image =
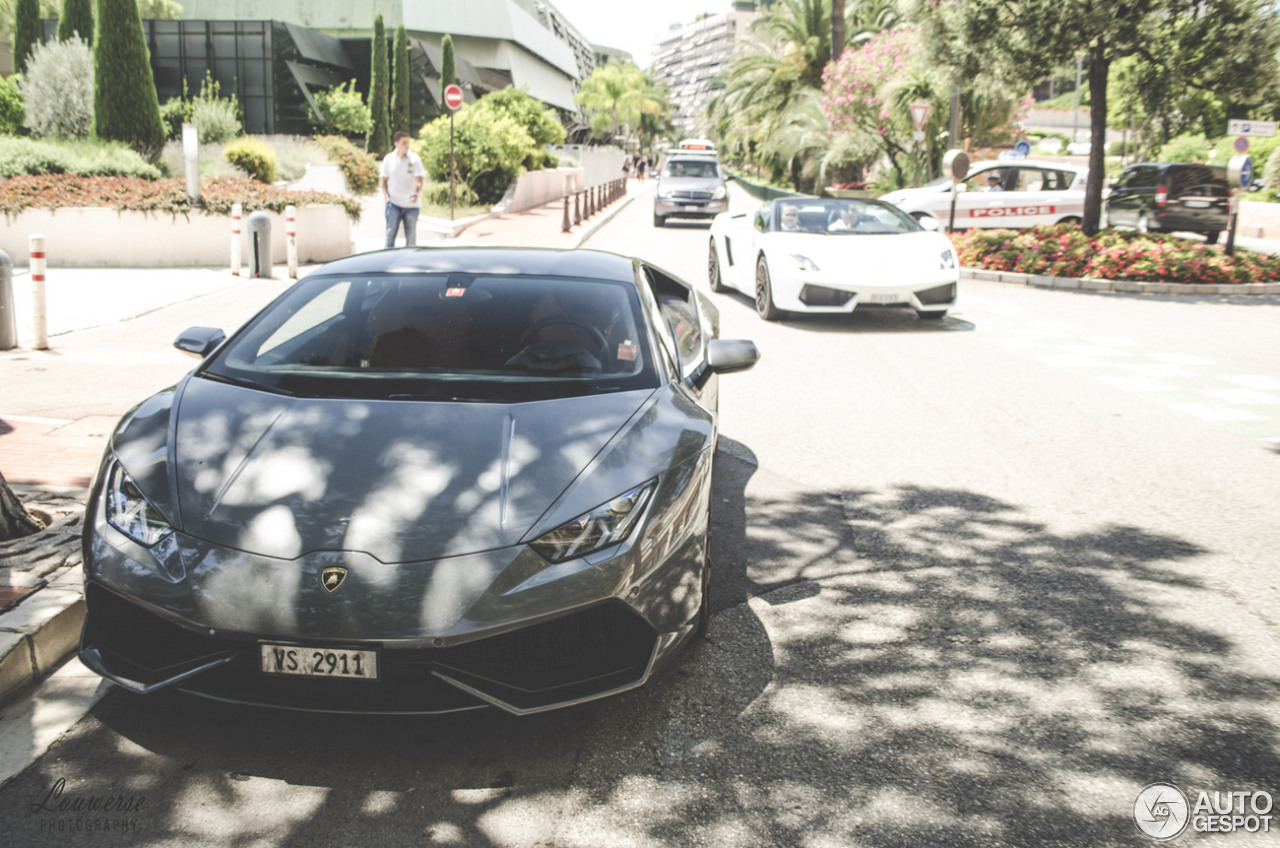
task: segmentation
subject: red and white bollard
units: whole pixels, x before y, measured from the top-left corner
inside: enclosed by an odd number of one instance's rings
[[[242,271],[242,260],[241,256],[242,244],[242,207],[239,202],[232,205],[231,256],[231,274],[239,276]]]
[[[46,258],[44,248],[44,236],[40,234],[30,234],[29,239],[30,262],[29,268],[32,285],[34,337],[34,348],[38,350],[48,350],[46,279]]]
[[[298,252],[297,245],[296,210],[293,205],[287,205],[286,210],[286,249],[288,272],[288,278],[297,279]]]

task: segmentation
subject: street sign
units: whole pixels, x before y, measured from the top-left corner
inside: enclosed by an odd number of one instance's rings
[[[451,84],[444,89],[444,95],[445,105],[451,110],[456,110],[463,104],[463,93],[461,87],[455,84]]]
[[[910,109],[915,123],[916,131],[923,131],[930,111],[930,104],[927,102],[910,103]]]
[[[1230,119],[1228,123],[1228,135],[1266,137],[1272,137],[1276,135],[1277,122],[1271,121],[1257,121],[1242,119]]]
[[[1016,153],[1023,157],[1029,156],[1031,150],[1031,146],[1029,142],[1025,140],[1019,140],[1014,149]]]
[[[1249,147],[1249,137],[1241,136],[1235,139],[1233,143],[1233,149],[1238,153],[1244,153],[1248,151]]]
[[[1228,172],[1229,180],[1233,187],[1237,185],[1242,188],[1247,188],[1253,183],[1253,167],[1251,157],[1245,154],[1240,154],[1233,157],[1228,164]]]

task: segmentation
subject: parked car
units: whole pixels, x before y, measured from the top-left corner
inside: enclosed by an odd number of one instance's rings
[[[917,221],[890,204],[873,200],[792,197],[773,200],[754,212],[719,215],[712,224],[708,263],[709,284],[714,291],[733,289],[753,296],[759,316],[774,321],[786,312],[845,313],[864,307],[899,306],[914,309],[920,318],[939,319],[957,302],[959,273],[954,246],[943,233],[926,231]]]
[[[89,499],[84,530],[86,620],[79,655],[87,666],[130,692],[149,693],[170,687],[216,700],[310,711],[390,713],[448,712],[490,706],[525,714],[602,697],[642,685],[708,625],[709,613],[708,511],[717,422],[718,375],[751,367],[759,356],[753,343],[716,339],[714,305],[682,281],[643,261],[592,251],[406,248],[353,256],[325,265],[290,288],[228,339],[210,327],[187,330],[175,345],[204,360],[176,385],[141,402],[116,427]]]
[[[664,226],[667,218],[709,219],[728,210],[727,175],[715,158],[702,153],[673,153],[665,159],[659,172],[653,208],[653,222],[656,227]]]
[[[1225,167],[1190,163],[1158,163],[1144,162],[1127,166],[1112,186],[1104,206],[1107,226],[1133,228],[1143,232],[1183,231],[1201,233],[1208,244],[1215,244],[1229,223],[1228,188]]]
[[[960,228],[1018,228],[1080,221],[1083,215],[1087,169],[1064,163],[1051,163],[1028,160],[997,160],[975,164],[966,179],[958,185],[955,208],[955,227]],[[893,204],[914,217],[929,229],[944,229],[950,217],[952,179],[944,177],[918,188],[897,190],[879,198]]]

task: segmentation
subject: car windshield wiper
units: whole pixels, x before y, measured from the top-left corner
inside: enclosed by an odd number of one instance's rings
[[[211,371],[201,371],[196,376],[225,384],[267,392],[292,397],[298,397],[299,395],[276,386],[272,386],[248,379],[235,377]]]

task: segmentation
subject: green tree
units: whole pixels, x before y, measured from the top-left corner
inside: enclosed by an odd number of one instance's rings
[[[546,145],[562,143],[566,137],[566,130],[553,111],[531,96],[524,89],[509,86],[503,90],[487,94],[475,104],[475,108],[490,111],[497,115],[509,116],[524,128],[534,146],[540,148]]]
[[[181,16],[182,9],[181,5],[173,0],[139,0],[138,5],[141,19],[176,20]]]
[[[642,70],[630,62],[608,62],[596,68],[582,84],[576,99],[586,110],[593,134],[608,137],[629,135],[632,128],[641,124],[642,116],[647,115],[657,118],[670,113],[671,107],[662,89]]]
[[[35,46],[42,41],[41,33],[40,12],[38,0],[16,0],[14,11],[13,44],[14,67],[18,73],[25,72],[28,61]]]
[[[390,80],[387,42],[382,15],[375,15],[372,41],[371,86],[369,103],[373,121],[373,128],[366,140],[366,150],[381,158],[391,150],[389,102]]]
[[[92,47],[93,29],[94,30],[92,0],[64,0],[62,11],[58,21],[57,34],[59,41],[68,41],[73,37],[78,36]]]
[[[94,53],[94,127],[97,138],[122,141],[153,160],[164,146],[165,132],[136,0],[98,0],[95,18]]]
[[[532,139],[518,121],[496,109],[480,108],[480,102],[462,107],[453,116],[453,141],[455,174],[460,181],[471,187],[483,203],[494,203],[500,200],[510,181],[518,175],[522,163],[534,147]],[[450,152],[450,117],[442,116],[423,127],[413,147],[423,159],[428,173],[447,175]]]
[[[393,86],[393,95],[390,126],[392,133],[400,131],[409,132],[411,121],[408,37],[405,25],[397,25],[394,41]]]
[[[1161,70],[1166,86],[1220,92],[1225,88],[1244,97],[1253,81],[1275,78],[1277,37],[1274,17],[1262,13],[1263,0],[1139,0],[1107,5],[1087,0],[953,0],[921,7],[933,24],[935,56],[956,66],[960,78],[981,73],[988,56],[999,52],[1007,61],[1008,73],[1025,86],[1080,56],[1088,57],[1091,147],[1083,226],[1090,235],[1099,229],[1103,185],[1108,83],[1111,64],[1134,54]],[[1142,95],[1155,107],[1169,103],[1171,90],[1155,84]]]
[[[453,41],[450,35],[446,34],[442,37],[441,45],[442,57],[442,66],[440,75],[441,89],[456,82],[456,73]]]

